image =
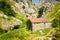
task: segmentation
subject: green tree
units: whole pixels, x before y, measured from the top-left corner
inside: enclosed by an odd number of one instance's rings
[[[3,1],[0,1],[0,10],[4,12],[5,15],[10,16],[14,16],[15,18],[16,14],[13,10],[10,5]]]
[[[54,19],[52,22],[52,27],[58,27],[59,25],[59,24],[58,20]]]
[[[43,11],[47,10],[46,9],[45,6],[41,6],[43,7],[39,8],[38,15],[37,17],[39,18],[40,17],[43,15]]]

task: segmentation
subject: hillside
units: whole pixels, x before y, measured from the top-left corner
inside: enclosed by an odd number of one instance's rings
[[[44,0],[42,1],[42,0],[37,3],[32,2],[32,0],[0,0],[0,40],[50,40],[51,36],[53,39],[57,38],[55,39],[58,40],[59,40],[60,36],[57,37],[54,36],[59,35],[60,35],[59,31],[60,33],[60,2],[58,2],[59,0],[58,1],[54,0],[53,1],[51,0],[50,1],[48,0],[49,1]],[[37,30],[34,32],[31,31],[33,30],[27,30],[29,29],[26,27],[30,26],[29,28],[31,28],[31,26],[29,22],[29,24],[27,23],[28,19],[32,19],[30,18],[46,18],[50,20],[52,24],[51,23],[51,28],[46,28]],[[45,24],[44,28],[46,26]],[[38,28],[38,27],[39,26],[35,27]],[[55,37],[56,38],[54,38],[52,37]],[[44,1],[44,4],[43,2]],[[38,4],[40,5],[37,5]]]

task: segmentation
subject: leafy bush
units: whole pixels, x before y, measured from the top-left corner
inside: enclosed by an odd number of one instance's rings
[[[16,14],[12,9],[10,6],[10,5],[3,1],[0,1],[0,10],[4,12],[4,14],[6,14],[8,16],[14,16],[15,18]]]
[[[43,15],[43,11],[46,11],[46,7],[45,6],[41,6],[43,7],[39,8],[38,15],[37,17],[39,18],[40,17]]]
[[[6,32],[5,31],[5,30],[0,29],[0,35]]]
[[[58,27],[59,25],[59,24],[58,20],[54,19],[52,22],[52,27]]]
[[[24,39],[28,36],[29,32],[24,28],[19,28],[21,29],[17,29],[13,31],[11,31],[7,33],[0,35],[0,40],[7,40],[17,38],[21,40],[26,40]]]

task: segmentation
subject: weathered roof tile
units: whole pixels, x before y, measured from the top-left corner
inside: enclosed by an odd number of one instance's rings
[[[45,23],[50,22],[49,19],[45,18],[32,18],[29,20],[33,23]]]

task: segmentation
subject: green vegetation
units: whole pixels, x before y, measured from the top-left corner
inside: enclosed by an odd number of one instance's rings
[[[58,27],[59,25],[59,21],[55,19],[52,21],[52,27]]]
[[[46,28],[44,29],[39,30],[33,33],[41,35],[45,35],[52,29],[50,28]]]
[[[60,3],[59,2],[54,4],[54,8],[52,10],[46,17],[46,18],[53,19],[60,16],[60,11],[59,13],[60,7]]]
[[[6,32],[5,31],[5,30],[0,29],[0,35]]]
[[[50,13],[51,14],[49,14],[45,17],[49,19],[52,21],[52,27],[56,29],[55,35],[56,39],[56,40],[60,40],[60,3],[58,2],[56,3],[54,3],[54,7]],[[58,35],[59,35],[59,36],[58,37]]]
[[[4,12],[4,14],[6,14],[8,16],[14,16],[15,18],[16,14],[11,8],[10,5],[3,1],[0,1],[0,10]]]
[[[29,24],[29,25],[27,24],[27,17],[24,16],[24,15],[21,15],[22,13],[20,12],[20,10],[18,10],[18,8],[15,5],[16,2],[15,1],[18,1],[16,0],[14,1],[14,3],[13,2],[11,2],[9,0],[6,0],[4,1],[4,0],[0,0],[0,14],[4,15],[2,17],[0,17],[0,40],[29,40],[30,39],[30,40],[36,37],[39,37],[43,35],[48,35],[48,36],[52,34],[52,37],[55,32],[55,31],[59,31],[60,32],[60,29],[59,29],[60,28],[60,3],[56,3],[54,4],[54,8],[52,9],[51,13],[46,16],[46,18],[53,19],[53,21],[52,21],[52,26],[53,28],[46,28],[46,29],[39,30],[35,32],[32,32],[26,29],[27,28],[27,25],[29,26],[33,26]],[[16,26],[14,23],[14,22],[16,22],[16,19],[21,20],[22,21],[22,24],[19,25],[19,28],[13,30],[10,30],[11,29],[11,26],[9,26],[9,25],[7,26],[7,24],[9,24],[10,23],[10,25],[12,24]],[[43,6],[39,9],[38,13],[39,15],[38,16],[38,18],[41,17],[43,15],[43,11],[46,11],[46,7]],[[3,28],[7,28],[7,27],[10,28],[9,31],[8,30],[4,30],[2,29],[2,25],[4,25]],[[59,40],[60,36],[58,36],[59,38],[56,37]],[[31,16],[33,13],[30,13]],[[34,8],[36,10],[37,13],[37,9]],[[54,29],[53,28],[56,28],[56,30]],[[53,29],[52,32],[51,29]],[[40,39],[37,39],[37,40],[40,40]],[[45,39],[45,40],[48,40],[48,39]],[[23,8],[25,8],[24,6]],[[56,35],[58,35],[57,33]],[[15,8],[15,10],[14,9]],[[6,17],[8,17],[6,18]],[[55,20],[55,19],[57,19]],[[6,24],[6,23],[8,23]],[[13,26],[13,27],[15,27]],[[54,18],[54,19],[53,18]],[[16,24],[17,24],[17,23]],[[29,27],[30,28],[30,27]],[[59,29],[59,30],[58,29]],[[7,32],[8,31],[8,32]],[[54,33],[53,32],[54,32]],[[47,37],[46,37],[47,38]]]
[[[14,37],[15,39],[16,40],[17,40],[17,38],[20,40],[25,40],[25,37],[29,36],[28,35],[28,31],[24,28],[20,28],[22,29],[17,29],[4,34],[0,35],[0,40],[5,40],[12,39],[13,40]]]
[[[28,31],[26,29],[26,24],[27,18],[25,16],[16,14],[14,10],[13,10],[9,4],[4,1],[0,1],[0,9],[3,13],[3,14],[7,16],[9,18],[6,18],[6,20],[10,21],[11,23],[11,21],[15,22],[12,18],[12,17],[18,19],[22,21],[22,24],[21,24],[19,29],[11,30],[9,32],[5,33],[5,30],[1,29],[0,28],[0,32],[1,36],[0,34],[0,40],[25,40],[25,38],[28,34]],[[6,17],[0,17],[4,20],[5,18]],[[0,25],[1,25],[1,24],[0,23]],[[3,23],[3,25],[4,25],[4,24]]]
[[[43,5],[40,9],[39,7],[38,16],[36,17],[40,18],[42,16],[44,11],[46,11],[46,7],[44,6]]]

